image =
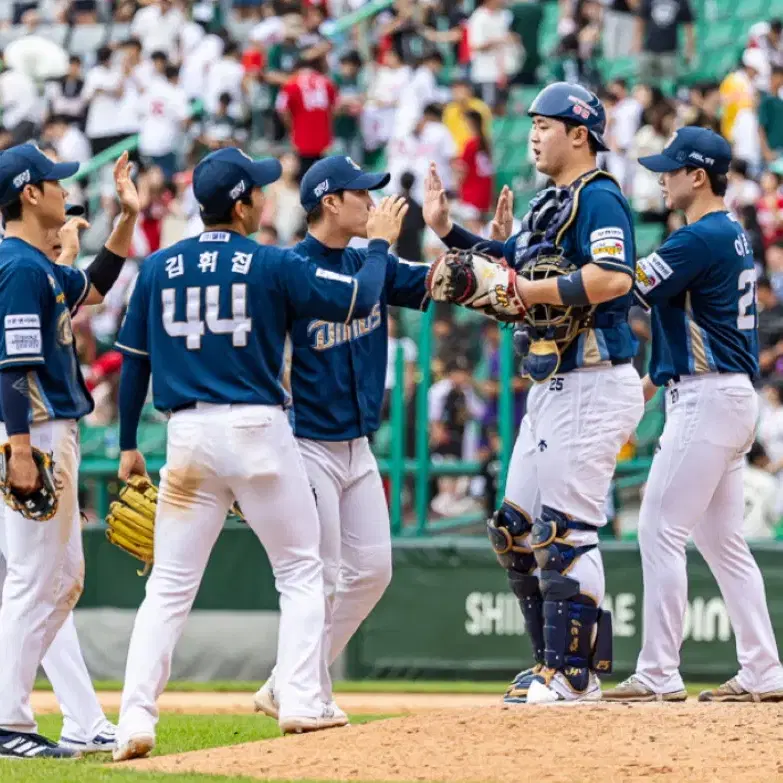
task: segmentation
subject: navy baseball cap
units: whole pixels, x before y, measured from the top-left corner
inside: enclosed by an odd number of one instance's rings
[[[302,178],[300,185],[300,201],[305,212],[309,213],[318,205],[324,196],[342,190],[375,190],[385,187],[390,181],[390,173],[374,173],[364,172],[349,156],[331,156],[314,163]]]
[[[195,197],[203,212],[207,214],[221,214],[229,210],[234,203],[255,187],[262,187],[273,183],[281,176],[282,166],[278,160],[270,158],[254,160],[237,148],[225,148],[207,155],[196,167],[193,174],[193,189]]]
[[[74,162],[55,163],[31,142],[9,148],[0,154],[0,206],[5,206],[18,200],[20,194],[26,185],[39,183],[45,181],[59,181],[73,176],[79,170],[79,164]]]
[[[638,162],[648,170],[658,173],[675,171],[687,167],[700,168],[720,174],[728,173],[732,155],[731,146],[722,136],[708,129],[696,126],[687,126],[678,130],[660,154],[641,157]]]

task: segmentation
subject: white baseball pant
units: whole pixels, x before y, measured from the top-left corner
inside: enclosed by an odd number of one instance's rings
[[[742,474],[744,455],[753,443],[759,401],[748,377],[741,374],[710,374],[684,378],[666,390],[666,423],[643,496],[638,534],[642,559],[644,590],[643,615],[643,642],[636,669],[640,681],[659,694],[683,689],[679,666],[687,594],[686,543],[690,535],[718,582],[735,635],[740,670],[737,678],[741,686],[752,693],[783,689],[783,672],[767,607],[763,578],[742,534],[744,506]]]
[[[605,506],[619,451],[636,429],[644,410],[641,380],[631,364],[578,369],[535,385],[528,396],[527,409],[512,454],[504,497],[532,519],[537,518],[543,504],[567,514],[576,520],[600,527],[606,524]],[[580,591],[590,596],[600,605],[606,589],[601,552],[596,548],[581,556],[567,574],[580,582]],[[598,543],[597,532],[571,531],[568,540],[576,546]]]
[[[31,425],[31,445],[53,454],[56,480],[61,484],[57,513],[47,522],[32,521],[7,507],[3,518],[6,540],[7,573],[3,587],[0,611],[0,729],[24,732],[37,732],[37,726],[30,704],[30,697],[41,660],[80,597],[83,588],[84,574],[80,515],[78,505],[78,475],[79,455],[77,422],[70,420],[57,420]],[[0,439],[7,440],[5,428],[0,425]]]
[[[229,507],[236,497],[248,522],[267,551],[280,597],[278,698],[281,718],[321,716],[319,677],[324,618],[323,568],[318,552],[319,526],[316,508],[300,454],[283,409],[269,406],[197,404],[196,408],[175,413],[168,422],[167,463],[162,472],[155,528],[155,561],[134,626],[128,656],[118,732],[118,746],[137,733],[153,734],[159,716],[156,702],[169,679],[173,652],[192,606],[210,554],[224,524]]]
[[[62,736],[79,741],[87,742],[99,734],[104,726],[106,719],[97,697],[80,648],[74,618],[71,611],[40,662],[51,684],[63,714]],[[6,572],[6,548],[3,518],[5,505],[0,510],[0,584],[4,583]]]

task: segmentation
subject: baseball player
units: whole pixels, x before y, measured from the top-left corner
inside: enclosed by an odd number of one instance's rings
[[[424,207],[425,219],[448,246],[468,249],[480,243],[484,251],[519,267],[547,254],[565,260],[576,268],[569,274],[533,282],[518,279],[518,291],[529,309],[542,304],[590,309],[591,318],[561,353],[553,333],[531,342],[529,333],[520,332],[525,373],[538,382],[530,392],[527,411],[513,450],[504,501],[488,525],[488,533],[521,607],[534,650],[535,666],[520,673],[506,693],[508,703],[600,699],[600,685],[594,672],[611,670],[611,617],[600,610],[605,584],[597,531],[606,523],[605,502],[619,450],[634,431],[643,413],[642,383],[631,362],[637,346],[627,321],[635,258],[631,210],[614,179],[596,168],[596,154],[604,149],[605,109],[594,94],[577,85],[556,82],[540,92],[528,111],[534,117],[531,139],[537,170],[553,180],[555,185],[537,196],[525,218],[523,232],[502,242],[511,226],[510,194],[504,190],[496,213],[493,240],[487,242],[451,222],[446,197],[435,171],[430,171]]]
[[[115,755],[118,761],[145,755],[154,747],[158,697],[168,681],[172,654],[193,602],[210,553],[235,498],[267,551],[280,595],[278,662],[279,725],[284,733],[318,730],[347,723],[324,704],[319,683],[325,602],[315,501],[284,408],[287,396],[280,382],[287,325],[296,317],[317,317],[346,324],[371,317],[386,277],[389,245],[396,239],[405,209],[401,199],[384,199],[369,216],[367,234],[371,239],[366,262],[354,277],[325,270],[287,250],[259,245],[248,237],[258,229],[264,203],[262,188],[280,178],[281,165],[272,159],[255,162],[237,149],[227,148],[207,156],[194,171],[194,190],[206,231],[149,257],[142,267],[117,344],[125,355],[120,384],[120,478],[146,473],[143,457],[136,449],[136,431],[151,372],[155,407],[169,413],[166,466],[162,472],[155,527],[155,562],[131,637]]]
[[[658,174],[668,209],[684,210],[687,225],[673,233],[656,252],[638,262],[635,291],[652,310],[652,344],[649,374],[642,383],[648,400],[660,386],[666,386],[666,422],[642,500],[638,535],[642,559],[644,587],[643,643],[634,675],[603,695],[606,699],[634,701],[681,701],[688,698],[678,668],[687,595],[686,542],[690,536],[715,576],[735,633],[740,672],[718,688],[700,693],[699,701],[783,701],[783,673],[767,607],[762,576],[742,534],[744,506],[742,478],[744,459],[753,442],[759,403],[751,381],[758,375],[757,313],[754,260],[749,240],[724,203],[732,147],[718,134],[696,126],[679,129],[660,154],[641,158],[639,164]]]
[[[321,554],[324,564],[326,614],[320,677],[322,699],[330,704],[332,689],[328,666],[337,658],[390,583],[392,569],[390,523],[381,478],[367,439],[380,425],[388,347],[388,305],[423,309],[429,301],[425,285],[428,265],[406,262],[389,254],[383,288],[369,315],[344,324],[309,318],[296,319],[290,330],[292,345],[291,381],[295,435],[315,497],[321,526]],[[350,157],[334,156],[315,163],[301,180],[300,199],[307,216],[308,234],[295,251],[319,266],[325,275],[353,275],[367,262],[369,250],[347,247],[353,237],[366,237],[373,201],[369,192],[386,186],[391,178],[385,173],[364,173]],[[256,709],[276,718],[278,707],[274,673],[254,698]]]
[[[17,510],[6,509],[3,515],[7,568],[0,610],[0,756],[23,758],[72,758],[77,752],[40,736],[29,704],[38,664],[81,595],[84,571],[77,492],[78,476],[78,420],[92,410],[93,404],[81,374],[71,328],[71,315],[80,305],[100,303],[117,278],[127,255],[139,208],[138,197],[131,179],[126,155],[115,166],[115,178],[123,215],[110,240],[85,271],[53,264],[47,256],[51,246],[50,232],[65,224],[65,191],[58,181],[77,172],[77,163],[54,163],[30,143],[8,149],[0,157],[0,209],[6,229],[0,248],[0,318],[4,329],[0,347],[0,436],[10,443],[7,484],[21,495],[35,491],[41,480],[31,447],[53,455],[58,501],[56,512],[47,522],[35,521]]]

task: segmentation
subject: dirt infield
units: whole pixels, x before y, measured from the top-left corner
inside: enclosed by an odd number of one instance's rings
[[[144,771],[189,772],[247,776],[262,779],[299,779],[365,781],[437,781],[445,783],[620,783],[665,781],[669,783],[757,783],[783,780],[783,705],[720,705],[689,702],[684,704],[622,705],[601,704],[536,707],[467,706],[477,701],[470,697],[447,697],[453,706],[347,728],[132,762],[131,766]],[[440,703],[445,697],[399,695],[399,703]],[[375,711],[394,709],[383,698],[374,705]],[[346,693],[339,698],[342,706],[351,710]],[[355,694],[369,704],[376,696]]]

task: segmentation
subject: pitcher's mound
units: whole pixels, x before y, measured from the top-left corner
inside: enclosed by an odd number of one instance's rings
[[[677,783],[763,783],[783,780],[783,705],[739,704],[687,704],[618,705],[614,704],[500,707],[437,711],[315,733],[133,762],[130,766],[144,771],[187,772],[274,779],[369,781],[431,781],[485,783],[609,783],[639,781]]]

